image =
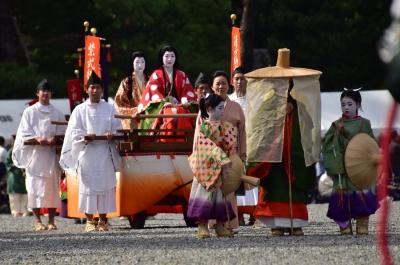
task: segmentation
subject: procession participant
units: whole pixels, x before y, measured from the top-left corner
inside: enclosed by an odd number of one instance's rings
[[[282,236],[286,232],[295,235],[303,235],[302,227],[308,225],[308,213],[306,205],[307,192],[312,186],[315,176],[314,164],[319,160],[320,148],[320,93],[319,78],[321,72],[309,69],[290,67],[290,50],[281,48],[278,52],[277,66],[262,68],[245,74],[248,82],[247,89],[246,130],[253,133],[248,133],[247,144],[248,166],[247,175],[261,177],[258,202],[255,212],[256,217],[264,225],[271,228],[272,236]]]
[[[141,99],[143,90],[144,90],[146,85],[147,79],[145,72],[146,66],[146,62],[144,54],[140,51],[136,51],[131,54],[129,62],[128,71],[128,76],[122,80],[115,96],[115,107],[118,113],[124,115],[135,115],[137,112],[137,107]],[[130,129],[130,120],[125,119],[121,121],[124,129]]]
[[[198,227],[197,238],[204,238],[210,237],[208,226],[208,220],[212,219],[216,219],[216,233],[218,237],[229,237],[234,235],[229,230],[224,227],[224,222],[234,219],[235,215],[230,201],[226,199],[221,190],[227,170],[230,165],[230,161],[229,156],[236,153],[237,135],[237,128],[230,123],[222,121],[224,110],[224,103],[223,98],[215,94],[212,94],[207,97],[200,100],[200,111],[201,115],[198,119],[195,135],[193,153],[189,158],[189,163],[195,176],[192,185],[187,213],[188,217],[193,218],[198,220]]]
[[[328,174],[333,177],[333,192],[330,199],[327,216],[332,219],[339,225],[340,233],[345,235],[352,234],[351,219],[356,219],[356,234],[368,234],[368,228],[369,216],[378,209],[377,198],[373,185],[369,189],[361,190],[354,185],[349,178],[345,169],[344,160],[345,151],[350,140],[356,135],[360,133],[365,133],[375,139],[372,130],[371,125],[369,120],[361,117],[359,114],[362,99],[359,91],[349,89],[342,92],[340,99],[342,112],[342,117],[334,122],[326,133],[322,151],[324,159],[324,164]]]
[[[246,111],[246,97],[247,81],[245,75],[244,69],[242,67],[238,67],[234,69],[232,77],[232,85],[234,89],[233,93],[229,95],[230,100],[237,102],[242,107],[244,114]]]
[[[244,221],[243,212],[250,214],[249,225],[253,225],[255,221],[254,214],[255,206],[257,205],[258,191],[257,187],[247,190],[248,187],[245,185],[244,195],[238,195],[237,199],[239,215],[239,225],[245,225]],[[234,92],[229,95],[229,99],[237,103],[241,106],[244,113],[246,112],[246,97],[247,81],[244,75],[245,73],[243,67],[238,67],[233,71],[232,80],[232,84],[234,88]]]
[[[196,102],[197,98],[189,79],[185,73],[179,69],[178,55],[176,49],[171,46],[165,46],[160,50],[158,60],[158,67],[151,75],[142,96],[140,104],[138,106],[138,111],[140,112],[147,108],[150,103],[155,102],[159,102],[163,100],[169,101],[175,105],[179,103],[185,104],[189,102]]]
[[[72,113],[68,125],[61,153],[60,164],[64,170],[76,170],[79,177],[79,208],[80,212],[85,213],[87,220],[85,230],[87,232],[96,231],[108,231],[108,227],[107,214],[116,210],[116,176],[115,172],[120,169],[121,159],[116,148],[116,142],[112,139],[112,135],[117,133],[117,129],[121,129],[121,122],[113,116],[116,114],[115,108],[102,99],[103,87],[102,81],[93,71],[88,81],[88,87],[87,92],[90,98],[75,108]],[[108,141],[102,140],[94,140],[95,136],[103,136],[107,136]],[[100,218],[98,224],[94,221],[93,217],[98,211]]]
[[[227,93],[229,86],[229,78],[226,72],[220,71],[216,71],[213,75],[212,85],[212,89],[214,93],[222,97],[225,103],[224,106],[224,113],[222,119],[222,121],[230,122],[233,126],[237,128],[238,132],[237,143],[237,152],[239,156],[244,163],[246,162],[246,140],[245,121],[245,117],[241,106],[237,103],[230,100]],[[225,225],[230,229],[234,229],[238,228],[239,224],[238,222],[237,205],[236,197],[234,192],[227,195],[227,200],[229,200],[235,212],[236,217]],[[214,223],[210,222],[211,227]]]
[[[195,93],[196,91],[197,99],[199,100],[209,94],[210,94],[211,90],[210,86],[208,81],[203,73],[200,73],[195,82],[194,87]]]
[[[15,140],[16,139],[12,138],[12,146],[8,152],[6,160],[7,176],[7,192],[9,196],[10,207],[11,213],[13,217],[27,216],[28,214],[27,203],[28,205],[28,199],[27,192],[25,184],[25,174],[23,170],[15,166],[12,160],[12,152]]]
[[[38,102],[26,109],[23,113],[16,137],[12,154],[12,159],[15,166],[26,170],[26,186],[28,197],[28,208],[31,208],[35,217],[35,222],[34,227],[35,231],[46,230],[56,230],[55,220],[56,208],[60,207],[59,190],[59,184],[61,172],[58,162],[58,158],[55,145],[56,141],[55,135],[63,134],[64,130],[63,126],[51,124],[51,121],[60,121],[64,120],[64,115],[50,103],[52,92],[52,87],[48,81],[44,79],[37,85],[37,92]],[[48,208],[48,224],[47,226],[42,223],[40,215],[40,208]],[[24,141],[35,139],[40,145],[24,145]]]

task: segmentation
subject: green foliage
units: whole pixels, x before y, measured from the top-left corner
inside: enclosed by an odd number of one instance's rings
[[[149,74],[155,69],[159,49],[166,44],[170,44],[177,48],[181,67],[193,82],[200,71],[209,75],[215,70],[219,69],[228,71],[230,60],[230,15],[233,11],[238,14],[237,25],[241,18],[241,0],[90,0],[86,1],[74,0],[65,1],[49,0],[34,1],[8,0],[10,11],[16,17],[31,59],[35,65],[32,69],[0,65],[1,82],[14,89],[11,95],[2,89],[0,97],[28,97],[28,89],[35,88],[38,80],[45,76],[54,78],[53,83],[57,83],[57,97],[66,95],[65,80],[74,77],[73,72],[76,67],[76,49],[83,46],[83,21],[88,20],[98,31],[98,35],[108,39],[104,42],[112,45],[112,61],[109,67],[111,97],[115,92],[121,79],[127,75],[127,65],[130,53],[140,49],[147,55],[147,73]],[[288,0],[258,0],[255,41],[255,48],[268,48],[274,65],[277,49],[283,47],[291,48],[292,54],[291,65],[322,70],[321,85],[323,91],[340,90],[344,86],[363,86],[368,89],[382,88],[385,75],[385,70],[377,55],[377,43],[390,19],[388,12],[390,1],[358,0],[319,1],[315,0],[304,1]]]
[[[54,97],[66,97],[66,90],[65,77],[62,76],[56,73],[48,73],[46,74],[40,73],[33,67],[22,67],[12,63],[0,63],[0,78],[1,82],[0,99],[23,98],[23,99],[36,98],[36,86],[43,78],[47,78],[51,83],[54,89],[53,94]]]
[[[366,89],[379,89],[383,87],[385,76],[385,67],[378,57],[377,50],[377,44],[384,30],[391,21],[388,13],[390,1],[358,0],[333,0],[319,1],[272,0],[268,1],[259,1],[259,14],[257,20],[257,39],[256,44],[260,47],[267,47],[275,61],[277,49],[284,47],[291,48],[291,65],[296,66],[317,69],[322,71],[321,86],[322,91],[329,91],[340,90],[344,87],[357,87],[362,86]],[[271,64],[275,64],[274,60]]]

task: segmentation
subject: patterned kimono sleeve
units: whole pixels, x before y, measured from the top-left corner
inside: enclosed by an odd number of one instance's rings
[[[159,102],[164,98],[163,94],[164,92],[159,90],[162,89],[162,84],[160,83],[160,79],[155,71],[153,73],[150,77],[146,87],[143,92],[142,97],[138,106],[138,112],[141,112],[146,109],[151,102]]]
[[[335,123],[333,123],[325,135],[325,139],[323,145],[322,152],[324,165],[328,174],[328,175],[332,176],[345,173],[344,164],[344,151],[339,142],[339,137]]]
[[[185,104],[189,102],[197,102],[197,96],[193,88],[189,79],[186,75],[186,74],[182,72],[183,76],[182,81],[182,89],[181,98],[180,100],[182,104]]]
[[[126,78],[123,80],[122,80],[115,96],[115,103],[117,107],[123,107],[127,108],[132,107],[130,104],[130,102],[127,95],[125,91],[127,90],[127,85],[128,79]]]

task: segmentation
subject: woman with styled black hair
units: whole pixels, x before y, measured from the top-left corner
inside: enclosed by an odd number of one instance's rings
[[[116,109],[119,114],[128,115],[134,115],[137,111],[137,107],[139,103],[142,96],[142,92],[145,87],[147,81],[147,77],[145,72],[146,68],[146,60],[142,51],[136,51],[131,54],[129,61],[127,77],[122,80],[119,87],[115,97],[115,105]],[[122,120],[123,128],[128,130],[130,127],[130,120]]]
[[[333,179],[333,190],[330,198],[327,216],[335,221],[339,227],[340,234],[349,235],[353,233],[352,223],[352,219],[356,219],[356,234],[364,235],[369,233],[368,225],[369,221],[369,216],[376,212],[378,205],[375,189],[375,182],[367,187],[360,187],[354,184],[348,175],[345,165],[345,157],[347,146],[352,138],[361,133],[369,135],[373,139],[375,139],[369,120],[360,116],[359,111],[361,108],[361,93],[357,90],[347,89],[341,93],[340,101],[342,114],[338,120],[334,121],[326,133],[322,151],[325,167],[327,172]]]
[[[174,104],[180,103],[185,104],[189,102],[196,102],[197,98],[194,90],[186,74],[179,69],[177,52],[175,48],[171,46],[165,46],[159,51],[158,67],[151,75],[142,96],[141,101],[138,107],[139,111],[146,109],[149,104],[153,102],[168,101]]]

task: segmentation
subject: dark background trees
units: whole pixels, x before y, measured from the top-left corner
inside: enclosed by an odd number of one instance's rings
[[[1,0],[1,17],[14,16],[22,37],[21,41],[28,53],[30,64],[16,59],[17,55],[0,57],[0,98],[28,98],[33,96],[37,82],[45,76],[52,80],[56,87],[56,97],[66,97],[65,80],[74,77],[73,71],[76,67],[76,49],[83,46],[83,21],[87,20],[98,29],[98,35],[104,37],[112,46],[112,61],[110,65],[110,95],[113,95],[121,79],[126,75],[129,54],[136,50],[143,50],[147,56],[147,68],[149,73],[155,68],[158,51],[164,44],[171,44],[178,49],[180,63],[193,82],[200,71],[210,75],[216,68],[228,71],[230,60],[230,13],[238,14],[238,23],[242,20],[243,4],[249,3],[256,6],[252,14],[254,31],[250,35],[251,44],[255,50],[254,60],[246,60],[248,70],[275,63],[277,48],[286,47],[292,50],[291,65],[322,70],[321,87],[323,91],[339,90],[344,87],[361,86],[367,89],[384,89],[385,68],[377,56],[377,44],[382,33],[390,21],[389,12],[390,1],[356,0],[297,1],[293,0],[194,0],[89,0],[49,1]],[[12,42],[10,35],[0,26],[1,32],[0,39],[1,43]]]

